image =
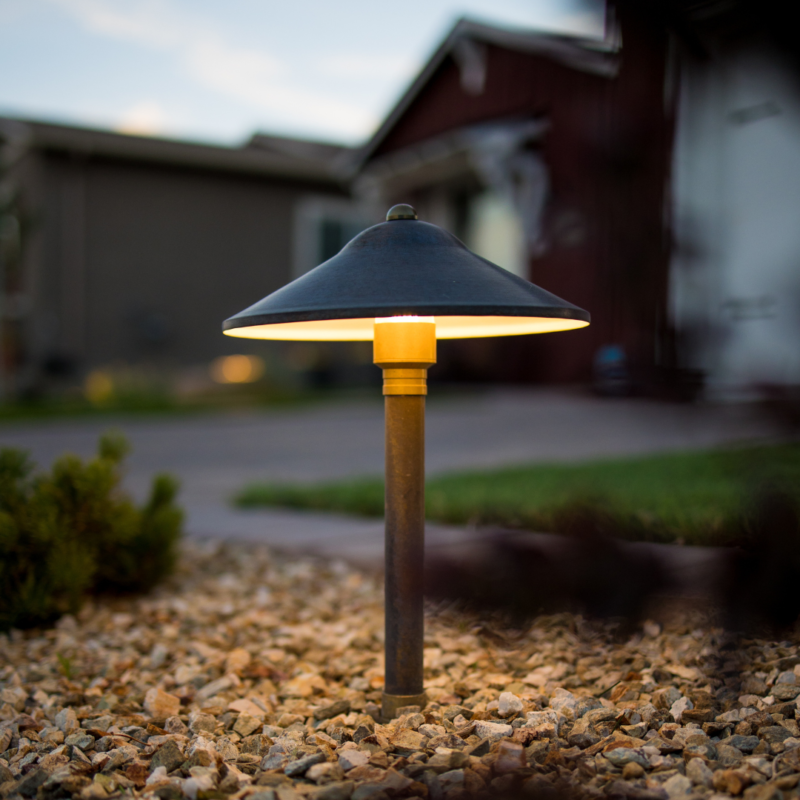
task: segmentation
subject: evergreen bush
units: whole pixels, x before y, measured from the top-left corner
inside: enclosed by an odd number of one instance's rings
[[[0,630],[31,627],[50,623],[64,613],[75,613],[89,593],[123,593],[147,590],[173,571],[175,565],[184,514],[174,501],[178,490],[177,480],[166,474],[155,476],[148,502],[139,509],[120,488],[121,464],[130,447],[119,433],[102,436],[96,458],[86,461],[69,454],[57,459],[49,473],[36,474],[26,453],[13,449],[0,449]]]

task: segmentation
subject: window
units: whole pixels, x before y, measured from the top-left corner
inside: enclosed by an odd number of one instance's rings
[[[355,236],[363,230],[375,223],[360,206],[347,198],[307,197],[298,204],[295,216],[295,226],[293,268],[293,277],[299,277],[336,254]]]
[[[514,274],[525,279],[529,279],[529,272],[524,230],[518,215],[511,202],[489,190],[468,197],[464,234],[464,243],[474,252]]]

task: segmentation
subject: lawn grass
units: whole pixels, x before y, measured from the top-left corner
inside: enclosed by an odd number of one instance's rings
[[[759,492],[766,486],[777,487],[800,502],[800,445],[784,444],[700,452],[675,453],[570,464],[519,466],[493,470],[455,472],[429,478],[426,484],[426,515],[429,520],[452,524],[471,524],[556,532],[569,532],[586,523],[624,539],[670,542],[679,540],[689,544],[726,544],[740,536]],[[242,507],[272,506],[341,512],[373,517],[383,516],[383,481],[374,477],[307,485],[253,483],[233,498]]]
[[[101,418],[123,416],[185,416],[196,414],[237,411],[252,411],[307,407],[327,403],[372,400],[372,394],[361,390],[275,388],[261,391],[224,391],[187,398],[180,398],[166,392],[156,392],[124,395],[102,403],[93,403],[80,395],[44,397],[20,401],[0,401],[0,424],[21,421],[53,420],[75,418]]]

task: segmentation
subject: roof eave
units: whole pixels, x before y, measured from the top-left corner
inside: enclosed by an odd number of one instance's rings
[[[310,181],[344,184],[344,176],[338,172],[335,164],[323,167],[318,164],[298,162],[294,163],[273,155],[246,148],[233,148],[132,135],[14,118],[4,118],[25,129],[25,144],[28,149],[67,153],[88,158],[106,158],[148,163],[169,164],[175,166]]]

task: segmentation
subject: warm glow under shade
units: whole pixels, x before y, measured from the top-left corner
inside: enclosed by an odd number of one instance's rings
[[[584,327],[590,324],[584,320],[559,318],[498,316],[435,316],[436,339],[474,338],[531,334],[570,330]],[[232,337],[273,340],[316,341],[373,341],[375,318],[370,318],[317,320],[255,325],[224,330],[225,334]]]

